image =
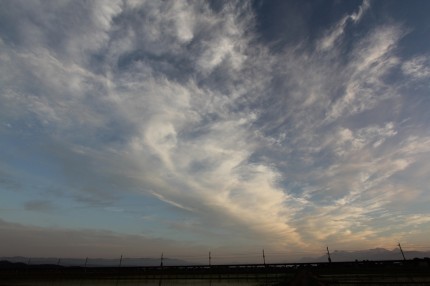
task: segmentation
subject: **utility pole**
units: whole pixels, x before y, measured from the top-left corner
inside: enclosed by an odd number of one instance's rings
[[[328,262],[331,263],[332,262],[329,250],[328,245],[327,248]]]
[[[57,265],[60,265],[61,259],[60,257],[57,262]]]
[[[122,253],[120,259],[119,263],[119,267],[121,267],[122,263],[123,256]]]
[[[85,271],[86,271],[88,259],[88,257],[86,257],[85,264],[84,265]]]
[[[264,249],[262,250],[263,260],[264,266],[266,266],[265,254]]]
[[[163,252],[161,255],[160,263],[160,267],[163,267],[163,261],[164,257],[163,256]]]
[[[211,267],[211,253],[209,250],[209,267]]]
[[[406,260],[404,253],[400,244],[400,243],[399,241],[398,246],[399,248],[404,260]]]

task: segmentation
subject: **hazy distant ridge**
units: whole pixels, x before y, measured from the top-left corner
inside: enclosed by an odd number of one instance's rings
[[[382,248],[376,248],[367,250],[353,251],[334,250],[331,254],[332,261],[335,262],[362,260],[399,260],[404,259],[398,249],[389,250]],[[58,264],[62,266],[85,266],[85,258],[81,259],[73,258],[65,258],[58,260],[58,258],[31,258],[30,263],[32,265],[49,264],[54,265]],[[132,266],[160,266],[160,258],[123,258],[121,264],[123,267]],[[88,258],[87,267],[106,267],[119,266],[119,259]],[[163,266],[195,265],[196,263],[189,262],[184,260],[171,258],[163,258]],[[423,258],[430,257],[430,251],[404,251],[406,259]],[[296,261],[287,261],[292,263],[297,262],[327,262],[327,255],[317,257],[304,257]],[[30,258],[17,256],[19,257],[0,257],[0,260],[4,260],[14,262],[28,263]]]
[[[81,259],[73,258],[66,258],[58,260],[58,258],[31,258],[30,265],[36,265],[45,264],[58,265],[58,261],[60,266],[85,266],[85,258]],[[160,259],[154,258],[122,258],[121,266],[127,267],[128,266],[160,266]],[[87,267],[106,267],[119,266],[119,259],[88,258]],[[163,266],[167,266],[192,265],[196,263],[187,262],[183,260],[177,259],[163,258]],[[14,262],[28,263],[29,258],[23,257],[0,257],[0,260],[4,260]]]
[[[352,251],[334,250],[331,254],[331,258],[333,262],[352,261],[357,260],[361,261],[362,260],[399,260],[403,259],[399,249],[388,250],[383,248],[375,248],[375,249]],[[430,251],[404,251],[405,258],[408,259],[430,257]],[[317,262],[328,261],[327,254],[319,257],[305,257],[299,260],[302,262]]]

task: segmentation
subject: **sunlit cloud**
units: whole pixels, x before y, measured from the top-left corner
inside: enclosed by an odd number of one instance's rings
[[[162,248],[166,238],[171,250],[196,243],[202,248],[239,249],[248,250],[265,246],[274,250],[317,250],[328,243],[358,247],[370,247],[402,237],[412,228],[427,224],[428,209],[419,202],[430,200],[426,193],[430,138],[424,113],[429,99],[409,90],[410,86],[429,78],[428,58],[425,53],[402,55],[403,41],[415,29],[400,21],[370,22],[376,10],[374,2],[365,1],[334,19],[316,33],[315,38],[284,44],[275,49],[261,37],[260,10],[251,3],[226,3],[217,7],[205,2],[168,2],[120,1],[83,3],[76,1],[47,5],[37,2],[6,2],[1,18],[8,26],[0,29],[0,129],[1,139],[0,188],[13,207],[23,213],[7,212],[3,224],[32,232],[48,225],[40,218],[48,213],[56,213],[50,231],[70,229],[85,237],[90,223],[96,237],[106,232],[125,236],[137,245],[134,234],[156,239],[153,246]],[[83,208],[94,220],[84,225],[60,212]],[[402,217],[397,223],[391,221],[394,216]],[[418,100],[421,109],[413,111]],[[26,211],[35,215],[25,219]]]

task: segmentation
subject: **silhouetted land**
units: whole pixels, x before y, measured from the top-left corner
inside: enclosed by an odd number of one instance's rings
[[[91,279],[196,279],[263,279],[269,277],[263,285],[402,285],[430,285],[430,259],[377,261],[367,261],[320,263],[289,263],[267,264],[218,265],[208,266],[203,265],[151,267],[66,267],[55,265],[28,265],[24,263],[13,263],[6,261],[0,261],[0,267],[0,285],[14,285],[12,284],[1,284],[20,280],[34,281],[38,280]]]

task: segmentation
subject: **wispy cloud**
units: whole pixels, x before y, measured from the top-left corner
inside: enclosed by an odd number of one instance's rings
[[[355,24],[359,23],[364,14],[370,7],[370,1],[364,0],[362,4],[358,7],[357,11],[349,15],[344,16],[341,20],[337,22],[334,26],[326,32],[325,36],[321,38],[318,42],[317,49],[323,51],[328,50],[334,47],[337,41],[341,38],[345,31],[347,23],[350,21]]]
[[[404,62],[402,65],[402,70],[405,74],[417,79],[422,79],[427,78],[430,76],[429,59],[428,57],[421,55]]]
[[[51,205],[26,187],[38,176],[63,190],[49,194],[74,207],[92,207],[94,212],[107,209],[128,211],[121,204],[134,195],[157,202],[145,214],[156,222],[145,228],[153,237],[175,234],[178,241],[207,243],[221,247],[229,236],[231,247],[250,248],[268,244],[274,249],[312,249],[328,242],[361,246],[392,239],[409,229],[405,218],[412,218],[416,226],[427,223],[425,209],[405,210],[396,204],[403,200],[409,207],[426,197],[424,188],[427,184],[429,130],[420,127],[426,120],[411,112],[405,83],[428,78],[427,58],[423,56],[404,58],[398,50],[407,28],[397,23],[374,24],[352,37],[350,32],[363,28],[361,21],[371,7],[368,0],[320,34],[315,47],[305,41],[273,51],[257,34],[256,12],[249,3],[228,3],[215,10],[207,2],[67,2],[51,5],[15,1],[6,4],[10,15],[4,17],[11,28],[0,28],[0,83],[2,145],[17,154],[25,149],[26,156],[5,156],[0,167],[25,175],[24,189],[33,196],[20,205],[28,211],[49,209]],[[380,226],[394,213],[401,215],[406,221],[390,231]],[[1,188],[10,188],[11,182],[2,180]]]

